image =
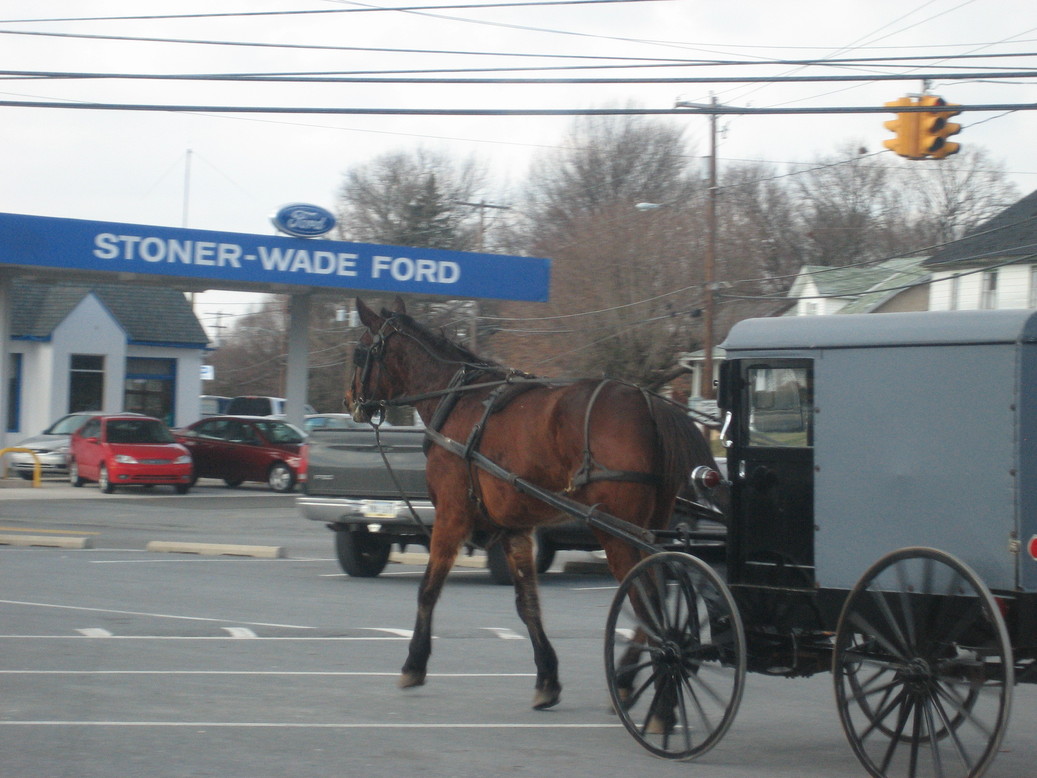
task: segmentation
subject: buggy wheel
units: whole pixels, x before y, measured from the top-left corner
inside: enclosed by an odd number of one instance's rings
[[[835,694],[843,728],[857,757],[872,776],[981,776],[994,759],[1007,726],[1014,678],[1014,662],[1004,620],[988,588],[966,564],[946,553],[932,548],[905,548],[883,557],[867,571],[846,600],[838,624],[833,660]]]
[[[746,668],[745,637],[737,606],[727,586],[707,564],[689,554],[662,551],[639,562],[621,583],[609,611],[605,640],[606,677],[611,701],[625,728],[643,747],[658,757],[688,761],[710,750],[728,730],[740,705]]]

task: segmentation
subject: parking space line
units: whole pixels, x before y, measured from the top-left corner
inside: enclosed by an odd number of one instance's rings
[[[122,615],[140,616],[150,618],[207,622],[234,622],[251,626],[308,630],[314,627],[306,626],[246,621],[228,618],[216,618],[130,611],[92,607],[9,600],[0,600],[0,604],[47,608]]]
[[[509,729],[615,729],[623,727],[621,723],[565,723],[547,722],[540,724],[517,722],[413,723],[392,722],[366,723],[236,722],[189,721],[85,721],[63,720],[38,720],[16,721],[0,721],[0,727],[66,727],[191,728],[203,728],[318,729],[346,729],[350,730],[367,729]]]

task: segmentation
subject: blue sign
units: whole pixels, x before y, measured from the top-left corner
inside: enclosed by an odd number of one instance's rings
[[[284,206],[271,217],[271,221],[278,230],[292,236],[306,238],[321,236],[331,231],[336,222],[335,216],[329,211],[319,206],[309,204],[297,203]]]
[[[278,284],[447,296],[544,302],[548,299],[550,268],[549,259],[372,244],[196,230],[0,213],[0,265],[131,273],[214,281],[211,288],[219,288],[219,282]]]

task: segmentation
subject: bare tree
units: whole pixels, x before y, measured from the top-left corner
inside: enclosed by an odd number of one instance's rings
[[[539,326],[525,326],[521,337],[537,340],[535,369],[574,374],[604,374],[645,383],[674,365],[678,353],[698,345],[694,313],[700,308],[702,269],[701,256],[702,184],[690,171],[691,161],[682,131],[672,125],[629,116],[607,116],[576,120],[564,145],[541,156],[532,165],[521,210],[526,219],[522,245],[527,252],[553,259],[551,301],[547,306],[509,306],[510,311],[548,316]],[[513,332],[498,343],[521,354],[520,336]],[[634,207],[641,201],[668,206],[651,213],[639,213]]]

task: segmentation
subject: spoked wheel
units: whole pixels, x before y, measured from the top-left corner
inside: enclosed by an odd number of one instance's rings
[[[724,582],[706,563],[686,553],[664,552],[647,557],[631,570],[619,587],[608,616],[605,641],[606,680],[613,706],[626,729],[642,746],[658,757],[688,761],[708,751],[722,738],[733,721],[742,696],[746,666],[745,637],[737,606]]]
[[[837,630],[833,664],[836,697],[843,728],[856,755],[872,776],[944,777],[982,775],[996,755],[1007,725],[1014,679],[1013,657],[1003,617],[987,587],[967,565],[944,552],[929,548],[905,548],[883,557],[866,572],[845,602]]]

